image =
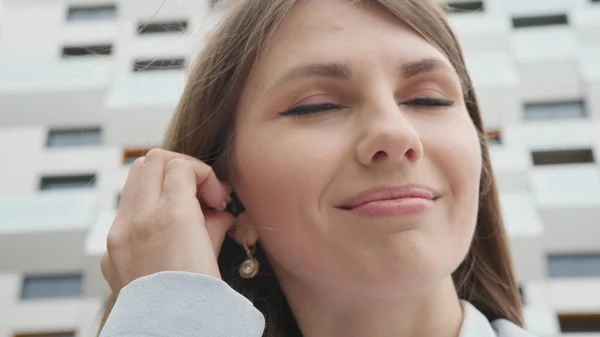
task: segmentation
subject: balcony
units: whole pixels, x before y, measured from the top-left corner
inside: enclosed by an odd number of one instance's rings
[[[521,111],[521,99],[519,89],[520,77],[511,56],[506,53],[483,53],[479,54],[471,54],[466,56],[466,63],[476,91],[481,108],[481,111],[486,127],[492,128],[519,123],[519,118]]]
[[[598,142],[598,130],[600,123],[590,121],[586,119],[574,119],[570,120],[562,120],[556,124],[556,120],[540,121],[517,125],[506,128],[503,132],[503,137],[505,145],[510,146],[523,147],[534,150],[541,150],[579,148],[593,148]]]
[[[555,312],[563,314],[574,313],[596,313],[600,312],[600,279],[596,278],[573,278],[571,279],[556,279],[528,282],[527,287],[528,302],[538,307],[552,308]]]
[[[491,161],[498,187],[504,192],[520,192],[528,190],[529,182],[529,170],[531,166],[531,158],[529,153],[526,148],[513,146],[502,146],[500,147],[491,147],[490,150]]]
[[[448,21],[455,32],[463,49],[467,54],[472,53],[505,52],[509,47],[509,36],[511,28],[505,14],[495,1],[486,1],[484,12],[462,13],[448,15]]]
[[[596,120],[600,120],[600,46],[596,47],[592,47],[584,48],[581,56],[580,67],[580,74],[584,81],[584,91],[588,108],[589,115]],[[600,136],[599,138],[599,144],[600,142]]]
[[[597,33],[600,31],[600,5],[589,3],[584,6],[578,8],[572,12],[572,23],[581,43],[586,46],[596,45],[600,44],[600,34]]]
[[[66,59],[59,62],[28,62],[20,63],[16,61],[5,63],[0,67],[0,109],[3,115],[3,125],[54,125],[61,121],[68,121],[73,124],[97,124],[102,119],[103,113],[102,104],[110,78],[111,68],[111,61],[102,57],[84,57],[80,59]]]
[[[529,193],[525,192],[512,192],[510,193],[502,193],[500,197],[502,215],[509,240],[511,250],[515,258],[513,262],[517,276],[519,280],[538,280],[544,278],[546,273],[545,264],[545,257],[543,247],[543,234],[544,230],[533,199]]]
[[[525,28],[515,32],[514,31],[512,45],[515,52],[522,80],[521,87],[523,101],[530,102],[565,100],[572,100],[579,99],[582,94],[578,65],[578,56],[580,52],[580,47],[576,36],[567,26],[545,27],[539,28]]]
[[[62,270],[82,270],[82,246],[86,232],[95,219],[97,210],[96,206],[97,194],[92,191],[48,191],[43,193],[21,196],[0,196],[0,244],[0,256],[12,258],[0,259],[0,269],[30,272],[40,272]]]

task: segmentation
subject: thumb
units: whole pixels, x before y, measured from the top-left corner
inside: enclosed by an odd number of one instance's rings
[[[218,257],[223,243],[228,230],[234,225],[235,221],[235,217],[231,214],[227,212],[221,211],[204,211],[205,221],[205,226],[207,231],[216,257]]]

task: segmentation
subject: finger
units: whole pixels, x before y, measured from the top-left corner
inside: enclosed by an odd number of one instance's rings
[[[164,168],[171,161],[175,159],[184,160],[188,162],[191,166],[196,178],[195,186],[197,186],[196,195],[199,199],[214,208],[220,208],[229,201],[228,193],[217,179],[212,168],[201,161],[191,156],[175,152],[159,149],[152,149],[146,156],[147,160],[154,162],[162,162]],[[166,177],[166,168],[161,172],[159,168],[149,166],[148,175],[150,176],[163,174],[163,177]],[[147,198],[156,198],[160,195],[164,194],[162,190],[159,193],[155,190],[151,190],[159,195],[151,195]],[[163,181],[162,189],[166,186]]]
[[[174,157],[168,151],[156,148],[149,151],[144,157],[145,159],[140,171],[140,178],[137,185],[137,199],[138,203],[148,205],[155,205],[159,199],[162,193],[165,170],[165,166],[168,161]]]
[[[229,183],[223,181],[219,181],[220,183],[223,187],[227,196],[231,196],[233,190]],[[204,207],[208,206],[202,201],[202,197],[199,189],[197,192],[197,197],[200,201],[202,206]]]
[[[169,161],[166,165],[162,190],[162,194],[164,198],[170,201],[180,202],[183,200],[192,200],[196,195],[197,189],[196,176],[191,163],[188,161],[180,158],[176,158]]]
[[[177,199],[181,197],[199,197],[200,201],[215,209],[222,210],[230,199],[221,183],[220,183],[211,167],[197,160],[193,160],[179,157],[168,161],[163,186],[163,194],[171,199]]]
[[[123,214],[131,211],[136,203],[137,185],[139,181],[144,159],[143,158],[139,158],[134,161],[128,173],[125,184],[124,184],[119,203],[119,212]]]
[[[210,238],[215,256],[219,256],[219,255],[223,242],[228,231],[234,225],[235,221],[235,217],[227,212],[211,211],[205,211],[205,226]]]

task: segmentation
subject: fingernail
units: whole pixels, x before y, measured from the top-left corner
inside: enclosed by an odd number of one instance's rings
[[[227,206],[227,202],[225,202],[219,207],[215,209],[218,211],[223,211],[225,210]]]

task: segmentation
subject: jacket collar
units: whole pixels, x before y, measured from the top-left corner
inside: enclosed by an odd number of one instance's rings
[[[470,303],[466,301],[461,301],[463,312],[463,321],[459,337],[496,337],[496,334],[490,323],[485,316]]]
[[[463,309],[463,322],[459,336],[460,337],[536,337],[510,321],[503,319],[498,319],[491,322],[477,309],[470,303],[466,301],[460,301]]]

